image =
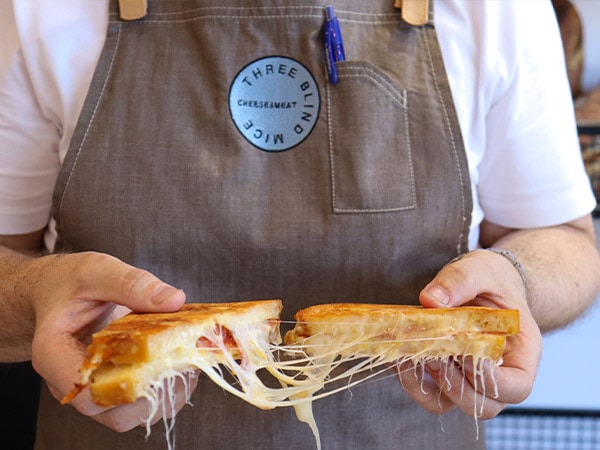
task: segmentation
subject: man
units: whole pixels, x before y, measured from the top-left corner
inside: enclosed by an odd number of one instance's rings
[[[3,361],[30,359],[57,399],[73,387],[89,335],[117,314],[116,304],[138,311],[173,311],[186,301],[218,301],[281,297],[288,315],[309,304],[337,301],[420,303],[429,308],[481,304],[521,311],[521,333],[509,342],[503,366],[495,372],[499,396],[484,399],[482,419],[493,417],[507,405],[522,401],[530,393],[541,351],[541,332],[566,325],[586,310],[598,291],[599,263],[590,215],[594,202],[581,164],[557,28],[549,3],[435,2],[423,25],[408,23],[390,2],[336,2],[347,58],[337,64],[338,84],[327,79],[322,41],[324,5],[262,4],[241,7],[222,3],[150,2],[148,15],[136,23],[121,21],[117,2],[98,2],[44,5],[15,3],[1,17],[8,17],[2,110],[20,113],[3,115],[2,155],[13,163],[3,181],[4,250],[0,259]],[[325,448],[392,447],[481,448],[471,414],[477,385],[462,382],[462,370],[449,373],[431,363],[423,373],[413,370],[399,374],[408,399],[394,380],[384,380],[314,404]],[[192,403],[177,416],[176,441],[185,448],[312,446],[310,432],[286,409],[261,413],[227,396],[200,376]],[[144,401],[107,410],[96,407],[85,394],[74,400],[75,409],[61,406],[43,390],[37,448],[132,447],[144,440],[138,426],[148,410]],[[10,194],[22,181],[29,207],[12,208]],[[56,254],[36,257],[9,250],[37,251],[44,241]],[[160,432],[154,432],[146,445],[164,447]]]

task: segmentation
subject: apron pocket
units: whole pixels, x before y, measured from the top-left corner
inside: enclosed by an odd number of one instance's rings
[[[408,101],[406,89],[399,89],[385,74],[368,62],[346,61],[337,64],[339,79],[338,85],[327,85],[327,94],[333,211],[337,213],[367,213],[408,210],[416,207],[415,185],[408,120]]]

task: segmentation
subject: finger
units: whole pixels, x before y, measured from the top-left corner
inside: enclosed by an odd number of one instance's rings
[[[120,318],[132,312],[130,308],[121,305],[117,305],[114,309],[110,315],[109,319],[111,322]]]
[[[77,395],[69,404],[83,414],[87,416],[94,416],[110,409],[106,407],[102,407],[93,402],[90,392],[89,387],[86,388],[77,394]],[[62,386],[56,386],[47,381],[47,386],[52,395],[58,400],[60,401],[65,397],[64,391]]]
[[[504,386],[498,382],[498,374],[499,366],[489,360],[483,359],[476,361],[469,356],[454,361],[460,372],[464,374],[464,382],[468,382],[476,392],[484,396],[504,401],[506,398],[504,391]],[[427,369],[431,371],[438,369],[434,366],[428,366]]]
[[[111,408],[93,416],[93,419],[119,432],[124,432],[140,426],[152,425],[164,419],[173,418],[189,401],[191,394],[195,389],[198,381],[198,371],[186,373],[163,381],[160,388],[153,391],[156,396],[156,404],[145,398],[138,399],[136,402]]]
[[[185,294],[180,290],[166,283],[147,271],[133,267],[109,255],[89,252],[79,254],[79,259],[73,262],[76,266],[74,275],[86,299],[93,300],[110,301],[122,305],[139,312],[164,312],[178,310],[185,301]]]
[[[78,370],[83,364],[85,354],[84,352],[85,346],[75,339],[71,339],[68,346],[63,345],[59,348],[68,349],[57,353],[51,358],[33,357],[32,362],[36,371],[42,374],[49,373],[54,375],[51,377],[45,377],[46,383],[51,393],[57,400],[62,401],[65,396],[71,392],[77,392],[76,387],[80,380],[81,376]],[[93,402],[88,388],[80,392],[70,401],[70,404],[83,414],[88,415],[95,415],[107,409],[100,407]]]
[[[157,402],[153,404],[145,398],[141,398],[133,403],[108,407],[98,406],[91,398],[89,386],[85,388],[71,403],[79,412],[116,431],[121,432],[128,431],[138,426],[152,425],[164,418],[173,418],[188,402],[197,385],[200,371],[191,371],[164,381],[160,389],[154,390]],[[49,384],[48,385],[50,391],[59,401],[62,395],[62,389]]]
[[[437,384],[426,371],[422,363],[416,364],[409,362],[402,362],[395,366],[395,370],[400,383],[409,396],[429,412],[435,414],[442,414],[456,407],[448,397],[444,395]]]
[[[61,401],[64,397],[75,389],[81,378],[80,369],[83,365],[87,355],[87,346],[75,336],[69,333],[46,332],[45,328],[53,326],[55,321],[48,321],[40,327],[40,332],[35,334],[32,346],[32,364],[35,370],[43,376],[51,392],[57,400]],[[105,410],[93,403],[88,389],[83,390],[70,403],[86,415],[93,415]]]
[[[446,398],[465,413],[479,419],[488,419],[496,416],[506,407],[506,403],[499,399],[490,364],[477,364],[474,371],[465,370],[466,367],[454,361],[434,361],[426,364],[426,371]]]
[[[542,337],[534,323],[529,325],[532,320],[523,321],[519,335],[508,338],[502,364],[494,370],[494,378],[498,388],[498,399],[509,404],[517,404],[525,400],[531,392],[541,356],[542,342]]]

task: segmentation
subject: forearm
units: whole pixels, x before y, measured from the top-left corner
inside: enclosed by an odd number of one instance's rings
[[[31,359],[31,347],[35,326],[35,315],[30,300],[26,297],[27,285],[33,282],[30,276],[34,257],[23,254],[1,246],[0,248],[0,361],[5,362],[25,361]]]
[[[527,280],[529,306],[538,325],[543,332],[559,328],[573,321],[585,311],[594,301],[600,288],[600,257],[596,247],[591,217],[586,217],[564,225],[539,229],[512,231],[487,244],[509,250],[518,258],[524,269]]]

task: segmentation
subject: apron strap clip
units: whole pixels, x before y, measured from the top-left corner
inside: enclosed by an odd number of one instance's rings
[[[401,9],[402,20],[412,25],[419,26],[425,25],[427,23],[429,14],[429,0],[395,0],[395,8]]]
[[[122,20],[130,21],[140,19],[144,17],[147,13],[147,0],[119,0],[119,4],[120,16]]]

